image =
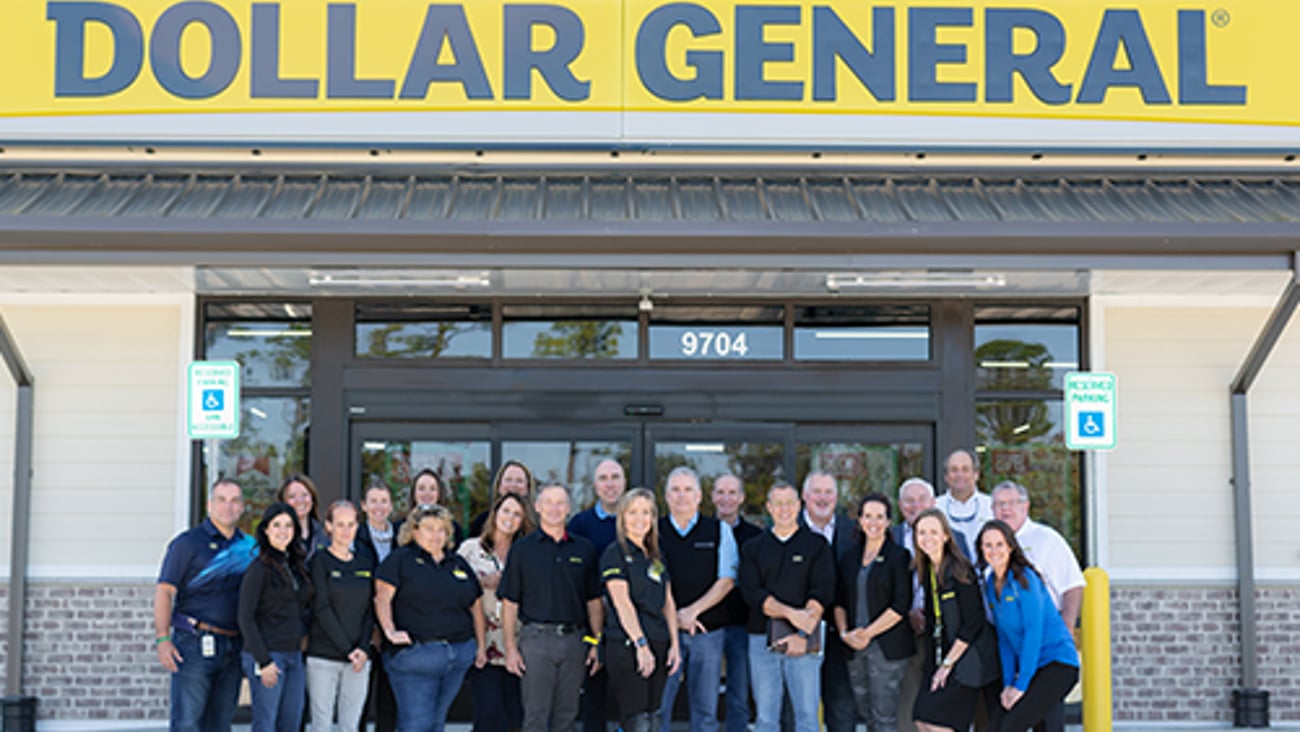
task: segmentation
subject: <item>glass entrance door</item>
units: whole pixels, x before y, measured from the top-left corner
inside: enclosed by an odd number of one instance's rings
[[[902,424],[791,424],[737,423],[733,424],[683,425],[651,424],[646,429],[647,464],[654,468],[646,483],[661,493],[669,472],[680,465],[691,467],[700,475],[707,512],[712,510],[707,501],[714,479],[728,472],[740,477],[746,493],[744,513],[753,519],[761,516],[767,489],[778,480],[799,486],[811,470],[825,471],[836,477],[842,507],[847,509],[864,494],[877,490],[896,499],[898,485],[908,477],[919,476],[931,479],[933,429],[928,425]]]
[[[538,482],[561,482],[570,488],[576,507],[589,505],[593,499],[591,481],[596,466],[605,459],[615,459],[629,471],[629,478],[639,473],[640,461],[641,426],[637,424],[520,425],[354,422],[352,428],[353,462],[349,496],[358,501],[368,486],[378,483],[389,487],[397,514],[409,510],[409,489],[412,477],[427,468],[435,471],[443,480],[449,494],[442,499],[453,510],[462,526],[468,527],[473,517],[486,510],[492,501],[492,484],[497,468],[506,460],[519,460],[529,467]]]
[[[601,460],[614,459],[626,468],[629,486],[646,485],[661,494],[668,474],[677,466],[689,466],[700,475],[707,513],[713,511],[708,499],[715,478],[731,472],[741,479],[746,494],[745,515],[760,518],[767,489],[780,479],[798,486],[811,470],[822,470],[837,478],[842,506],[847,509],[863,494],[876,490],[895,498],[902,479],[918,475],[933,480],[933,426],[920,424],[842,423],[815,424],[754,422],[676,423],[631,420],[617,423],[535,424],[353,422],[352,430],[353,457],[349,496],[360,500],[367,486],[378,483],[389,487],[398,513],[407,509],[411,478],[422,469],[432,469],[442,477],[448,493],[444,499],[464,526],[491,503],[494,472],[506,460],[520,460],[530,467],[539,482],[561,482],[571,488],[575,511],[593,503],[592,476]]]

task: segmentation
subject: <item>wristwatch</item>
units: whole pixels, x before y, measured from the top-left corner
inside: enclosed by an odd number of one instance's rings
[[[641,636],[634,641],[635,646],[638,648],[642,648],[648,646],[648,641],[645,636]]]
[[[956,664],[950,659],[945,657],[941,663],[941,667],[946,668],[951,668]]]

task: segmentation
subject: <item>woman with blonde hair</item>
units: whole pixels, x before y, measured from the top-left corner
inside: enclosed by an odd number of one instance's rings
[[[439,505],[420,505],[412,510],[400,529],[399,545],[377,569],[375,587],[375,615],[387,644],[383,662],[397,701],[398,727],[403,732],[443,732],[447,713],[471,665],[483,666],[486,662],[486,629],[481,600],[482,591],[474,572],[464,558],[454,553],[453,528],[450,512]]]
[[[356,730],[362,715],[369,685],[371,638],[374,626],[373,603],[373,574],[377,563],[370,551],[354,550],[360,512],[350,500],[338,500],[328,507],[324,524],[332,542],[312,557],[309,568],[314,593],[313,616],[306,653],[306,678],[311,714],[311,732],[330,732],[336,709],[340,729]]]
[[[654,495],[645,488],[636,488],[624,494],[616,503],[616,540],[607,547],[600,560],[601,576],[605,586],[607,606],[603,641],[604,659],[609,677],[609,687],[623,732],[652,732],[660,727],[659,713],[666,679],[679,665],[677,614],[670,587],[670,577],[660,555],[657,533],[658,518]]]

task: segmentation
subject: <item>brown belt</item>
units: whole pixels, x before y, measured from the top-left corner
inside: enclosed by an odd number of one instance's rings
[[[192,630],[202,633],[209,633],[226,637],[239,637],[239,632],[218,627],[188,616],[181,616],[184,621]]]

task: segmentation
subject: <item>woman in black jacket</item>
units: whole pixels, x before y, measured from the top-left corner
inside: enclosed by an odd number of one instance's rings
[[[370,645],[375,624],[373,610],[373,576],[376,565],[373,554],[354,546],[359,521],[357,507],[347,500],[333,502],[326,513],[325,527],[331,538],[330,545],[313,556],[310,562],[310,571],[314,592],[313,619],[307,651],[306,677],[311,707],[311,732],[331,732],[336,707],[340,729],[357,730],[367,695],[370,664]]]
[[[839,559],[837,600],[833,613],[839,635],[852,652],[847,664],[857,712],[865,720],[868,732],[885,732],[896,729],[899,688],[908,662],[915,651],[913,633],[905,618],[911,605],[912,593],[909,552],[890,539],[891,509],[888,498],[880,493],[871,493],[859,500],[854,544]]]
[[[297,473],[287,476],[276,495],[277,501],[286,503],[293,507],[299,523],[299,539],[304,549],[304,563],[308,560],[320,549],[329,544],[329,539],[318,517],[319,494],[313,480],[305,474]]]
[[[967,730],[971,724],[980,690],[989,681],[982,677],[996,658],[982,658],[979,650],[980,636],[992,632],[984,614],[982,594],[975,571],[957,546],[950,526],[942,510],[928,509],[917,516],[914,525],[917,576],[924,591],[925,630],[926,645],[921,688],[914,704],[913,713],[919,732],[940,732],[944,730]],[[974,678],[962,679],[957,667],[965,658],[972,669]]]
[[[305,678],[302,649],[307,630],[306,623],[312,597],[312,588],[303,564],[303,546],[300,540],[300,529],[294,508],[278,501],[268,506],[257,528],[258,555],[250,565],[242,580],[238,606],[238,622],[243,641],[242,664],[250,685],[252,708],[252,732],[298,732],[303,714],[305,690]]]

